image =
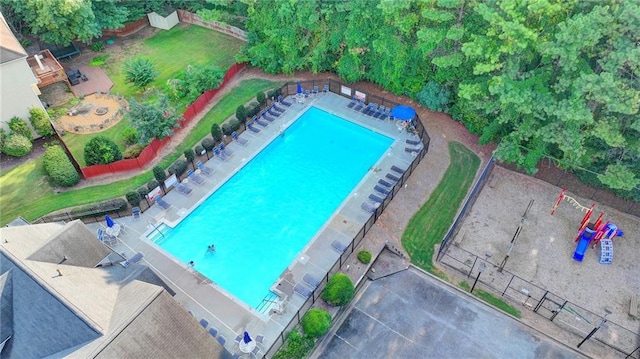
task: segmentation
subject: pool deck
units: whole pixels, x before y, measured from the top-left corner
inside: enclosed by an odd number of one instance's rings
[[[405,151],[405,140],[412,136],[388,120],[382,121],[348,108],[349,99],[330,93],[308,98],[302,103],[297,103],[293,97],[286,99],[293,103],[285,112],[266,128],[257,134],[247,131],[240,135],[249,141],[244,147],[235,141],[227,146],[235,154],[226,162],[214,157],[206,163],[216,171],[210,176],[202,175],[207,182],[200,186],[188,183],[194,190],[188,197],[173,190],[163,198],[173,206],[166,211],[155,204],[135,220],[131,217],[118,218],[118,222],[124,225],[126,229],[119,237],[119,243],[113,248],[129,257],[140,251],[144,254],[143,263],[151,268],[176,292],[175,299],[194,315],[196,320],[205,319],[226,339],[225,348],[232,353],[239,351],[233,338],[247,330],[252,336],[263,335],[262,351],[268,349],[306,300],[292,290],[296,283],[303,283],[302,277],[308,272],[319,279],[325,275],[341,254],[330,245],[335,239],[348,245],[370,216],[361,206],[379,179],[384,178],[392,166],[407,168],[414,157]],[[178,223],[289,126],[311,105],[395,139],[392,145],[316,235],[282,274],[271,289],[280,296],[282,304],[273,303],[283,309],[278,313],[260,313],[234,298],[217,285],[179,261],[146,239],[146,234],[153,230],[153,226],[163,222],[173,227]],[[97,223],[87,225],[94,230],[101,226]]]

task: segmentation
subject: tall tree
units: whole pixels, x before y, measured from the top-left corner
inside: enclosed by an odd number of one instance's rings
[[[130,98],[130,114],[133,126],[136,128],[142,143],[147,143],[154,139],[162,139],[173,134],[173,129],[178,128],[178,117],[175,111],[169,104],[167,96],[162,93],[156,92],[155,94],[156,100],[152,102],[142,103],[137,102],[134,98]]]

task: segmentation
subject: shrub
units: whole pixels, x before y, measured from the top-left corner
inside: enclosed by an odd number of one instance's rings
[[[100,135],[93,138],[85,145],[84,152],[84,157],[85,161],[88,166],[98,164],[108,164],[122,159],[122,153],[116,144],[110,139],[104,136]]]
[[[128,203],[124,198],[118,197],[119,198],[114,198],[100,202],[87,205],[80,206],[74,207],[70,210],[68,212],[70,216],[78,218],[84,216],[88,214],[93,217],[100,214],[105,214],[114,212],[125,211],[128,207]]]
[[[128,126],[122,130],[121,135],[125,144],[130,145],[136,144],[139,140],[136,127]]]
[[[255,102],[252,102],[247,109],[246,113],[246,117],[251,118],[256,115],[260,113],[261,109],[261,107],[259,103]]]
[[[147,185],[148,193],[155,189],[155,188],[159,186],[159,182],[157,180],[153,179],[152,179],[148,181],[146,185]]]
[[[141,193],[139,193],[135,191],[128,191],[125,196],[127,200],[128,203],[133,207],[138,207],[140,204],[142,198],[140,194]]]
[[[171,174],[176,174],[177,177],[179,177],[186,172],[187,168],[187,161],[180,159],[179,159],[171,165],[169,166],[168,171]]]
[[[256,94],[256,98],[257,102],[261,105],[264,105],[266,102],[266,96],[264,92],[261,91]]]
[[[230,119],[222,125],[222,130],[223,134],[229,136],[233,131],[237,131],[240,126],[240,123],[235,119]]]
[[[451,95],[449,90],[445,87],[434,81],[430,81],[417,93],[417,98],[421,105],[433,111],[444,112],[448,112],[450,108],[449,106],[451,102]]]
[[[20,157],[24,156],[28,154],[32,151],[33,145],[30,139],[20,134],[13,133],[8,136],[4,142],[4,145],[1,151],[6,154],[11,156]]]
[[[53,145],[47,147],[44,154],[43,159],[44,168],[55,184],[66,187],[73,186],[79,182],[80,176],[65,152],[60,145]]]
[[[195,154],[194,150],[191,148],[187,148],[186,150],[185,148],[184,155],[186,160],[189,164],[189,161],[194,167]]]
[[[90,66],[96,67],[103,66],[106,62],[106,61],[110,56],[110,54],[105,54],[105,55],[93,57],[91,61],[87,64]]]
[[[213,123],[211,127],[211,131],[210,131],[214,141],[220,141],[222,138],[222,131],[220,125],[216,123]]]
[[[134,145],[127,147],[123,154],[123,158],[128,159],[137,158],[144,149],[146,145],[140,144],[134,144]]]
[[[273,99],[277,98],[280,94],[281,96],[281,90],[282,89],[278,88],[267,92],[267,94],[268,98]]]
[[[315,308],[311,308],[305,315],[302,320],[302,327],[306,335],[313,338],[317,338],[322,336],[329,330],[331,322],[331,315],[326,311],[321,309]]]
[[[155,166],[152,171],[153,171],[154,178],[160,183],[163,183],[166,179],[167,178],[165,170],[161,167],[159,166]]]
[[[365,250],[363,250],[357,253],[357,258],[361,263],[366,264],[370,263],[371,259],[371,253]]]
[[[149,84],[158,76],[158,72],[155,70],[154,66],[149,59],[139,58],[135,58],[128,61],[124,64],[125,82],[132,83],[139,88],[143,89]]]
[[[329,305],[340,306],[347,304],[353,297],[355,289],[351,279],[345,274],[338,272],[330,278],[321,296]]]
[[[149,192],[148,187],[147,189],[146,185],[144,185],[140,187],[135,191],[140,194],[141,198],[145,198],[146,196]]]
[[[205,151],[206,151],[202,145],[196,145],[195,148],[195,153],[199,156],[205,153]]]
[[[91,50],[95,52],[102,52],[105,50],[105,46],[103,42],[95,42],[91,44]]]
[[[278,351],[273,357],[273,359],[282,359],[301,358],[305,358],[314,346],[314,342],[313,338],[303,335],[295,329],[287,336],[285,343]]]
[[[47,113],[43,109],[39,108],[32,108],[29,110],[30,114],[29,119],[33,127],[38,134],[42,136],[51,136],[55,134],[55,132],[49,120]]]
[[[215,142],[213,139],[209,138],[206,138],[202,140],[201,143],[205,150],[210,151],[212,151],[215,146]]]
[[[247,113],[246,108],[242,105],[241,105],[237,107],[236,112],[236,118],[237,118],[239,122],[243,123],[246,119],[247,117]]]
[[[8,125],[11,131],[11,133],[21,135],[25,137],[30,141],[32,140],[33,134],[31,130],[26,122],[20,118],[14,115],[9,121]]]
[[[207,66],[196,66],[198,67],[188,66],[186,69],[180,76],[183,80],[181,84],[184,89],[184,96],[187,98],[188,102],[193,102],[203,93],[208,90],[218,88],[222,82],[224,75],[224,71],[213,65]]]

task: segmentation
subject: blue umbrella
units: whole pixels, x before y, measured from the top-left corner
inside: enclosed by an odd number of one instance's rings
[[[114,226],[115,223],[112,218],[108,215],[106,215],[105,218],[107,226],[108,227],[110,228]]]
[[[391,116],[392,116],[396,119],[400,120],[405,121],[413,120],[415,118],[416,114],[415,110],[412,107],[404,105],[401,105],[394,107],[391,112]]]
[[[246,331],[245,330],[243,340],[245,344],[247,344],[252,341],[251,337],[250,337],[248,332]]]
[[[303,92],[303,90],[301,85],[298,81],[297,86],[297,92],[298,94],[302,94]]]

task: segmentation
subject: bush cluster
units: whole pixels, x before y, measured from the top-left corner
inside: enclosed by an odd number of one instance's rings
[[[119,211],[123,211],[127,210],[128,206],[128,202],[124,198],[118,197],[96,203],[91,204],[83,206],[76,207],[72,209],[69,213],[73,216],[81,216],[89,214],[92,215],[98,215],[102,213],[106,214]]]
[[[53,146],[48,146],[43,157],[44,168],[55,184],[60,186],[69,187],[73,186],[79,182],[80,176],[65,152],[60,145],[51,145]]]
[[[346,304],[353,298],[355,290],[354,286],[350,278],[345,274],[338,272],[330,278],[321,296],[328,304],[336,306],[341,306]]]
[[[208,152],[212,151],[215,146],[215,141],[211,138],[206,138],[201,141],[201,145],[203,146],[205,150],[210,151]]]
[[[40,108],[32,108],[29,110],[30,114],[29,119],[33,127],[38,134],[45,137],[54,135],[55,133],[51,124],[49,120],[48,115],[46,111]]]
[[[8,125],[12,133],[21,135],[25,137],[30,141],[33,139],[33,133],[28,125],[25,121],[18,117],[14,116],[9,121]]]
[[[247,112],[246,108],[242,105],[241,105],[237,107],[235,117],[236,115],[236,119],[243,124],[247,117]]]
[[[33,145],[30,139],[20,134],[16,133],[12,133],[4,140],[4,144],[2,150],[2,152],[8,155],[16,157],[20,157],[24,156],[28,154],[32,151]]]
[[[363,250],[357,253],[357,258],[361,263],[366,264],[370,263],[372,255],[371,254],[371,253],[365,250]]]
[[[134,145],[127,147],[123,154],[123,158],[128,159],[130,159],[137,158],[144,149],[146,146],[142,144],[134,144]]]
[[[267,92],[267,97],[270,99],[275,99],[282,94],[281,88],[278,88],[271,90]]]
[[[305,315],[302,320],[302,327],[306,335],[313,338],[317,338],[322,336],[329,330],[331,323],[331,315],[327,311],[317,308],[311,308]]]
[[[132,145],[138,143],[139,139],[136,127],[128,126],[122,130],[121,135],[124,142],[128,145]]]
[[[222,135],[223,133],[221,128],[219,124],[215,123],[213,124],[212,124],[210,132],[214,140],[215,141],[219,141],[222,139]]]
[[[240,126],[240,123],[235,119],[230,119],[222,125],[222,133],[228,136],[232,134],[231,133],[238,130]]]
[[[190,66],[176,77],[167,81],[167,92],[171,98],[176,99],[185,98],[188,103],[192,103],[202,94],[208,90],[218,88],[222,82],[224,75],[224,71],[214,65],[200,66],[196,67]]]
[[[171,174],[176,174],[177,178],[181,176],[186,172],[188,163],[184,160],[183,159],[179,159],[171,165],[169,166],[168,171]]]
[[[122,159],[122,153],[116,144],[110,139],[104,136],[100,135],[93,138],[85,145],[84,152],[84,158],[87,165],[88,166],[99,164],[108,164]]]
[[[309,352],[310,352],[314,345],[314,341],[311,337],[304,335],[300,333],[294,329],[288,336],[286,340],[284,345],[280,349],[273,357],[273,359],[288,359],[297,358],[301,359],[306,357]]]
[[[261,91],[256,94],[256,100],[260,105],[264,105],[266,102],[266,96],[264,92]]]
[[[125,196],[127,201],[132,207],[136,207],[139,206],[142,198],[140,193],[136,191],[128,191]]]

